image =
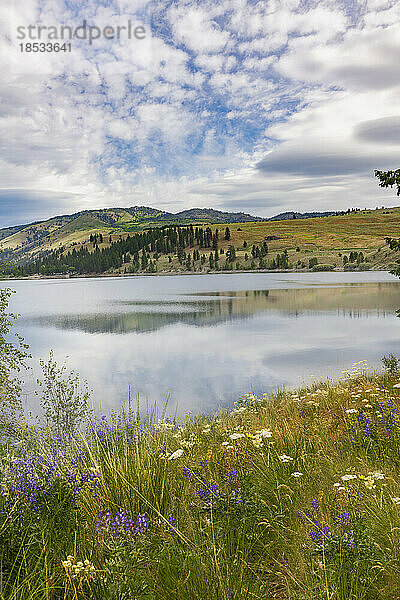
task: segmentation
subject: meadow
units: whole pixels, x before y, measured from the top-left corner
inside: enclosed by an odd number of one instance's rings
[[[296,390],[283,389],[259,398],[249,393],[227,411],[211,417],[187,414],[182,421],[168,420],[150,410],[141,418],[135,406],[97,419],[84,410],[87,398],[76,378],[71,378],[51,361],[44,367],[44,405],[46,422],[34,425],[20,416],[1,444],[0,598],[5,600],[108,599],[228,600],[281,599],[303,600],[396,599],[400,588],[399,554],[400,478],[400,391],[398,363],[394,357],[386,360],[386,372],[372,373],[363,361],[354,364],[340,381],[327,380]],[[78,421],[82,424],[80,431],[73,428]]]

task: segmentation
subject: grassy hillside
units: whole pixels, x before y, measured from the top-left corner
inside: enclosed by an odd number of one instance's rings
[[[251,269],[264,267],[251,257],[252,246],[266,243],[268,247],[268,259],[272,260],[280,253],[286,251],[290,267],[297,270],[320,269],[343,269],[352,252],[362,253],[363,269],[391,269],[397,258],[396,253],[390,250],[385,243],[385,237],[400,237],[400,207],[395,208],[360,211],[338,216],[334,215],[318,218],[294,219],[204,224],[204,218],[200,220],[201,227],[209,226],[213,234],[219,229],[218,249],[225,255],[230,245],[235,248],[236,256],[230,268]],[[90,235],[102,234],[102,241],[96,243],[100,250],[107,248],[110,244],[147,230],[151,225],[165,226],[169,223],[170,215],[153,209],[135,207],[131,209],[111,209],[104,211],[92,211],[70,216],[56,218],[21,229],[0,241],[3,259],[24,261],[43,256],[62,247],[65,254],[74,249],[78,251],[85,247],[92,253],[95,246],[90,240]],[[199,265],[192,267],[179,261],[176,254],[149,254],[149,259],[154,260],[157,272],[172,272],[190,270],[210,270],[209,257],[210,249],[199,247],[195,244],[185,248],[186,254],[198,249],[206,257],[200,269]],[[185,225],[188,214],[204,217],[203,211],[193,210],[182,213],[183,221],[179,221],[179,225]],[[109,272],[130,272],[132,265],[129,261],[122,266]],[[359,268],[357,261],[350,261],[346,268]],[[230,239],[226,241],[224,234],[226,225],[230,230]],[[219,263],[220,270],[225,259],[224,255]],[[196,219],[192,225],[200,226]],[[209,216],[217,211],[209,211]]]
[[[83,438],[71,439],[55,431],[20,426],[18,445],[1,445],[0,597],[9,600],[103,600],[129,598],[137,600],[262,600],[395,600],[400,588],[400,546],[398,536],[400,512],[400,396],[396,376],[370,374],[363,362],[354,365],[341,382],[328,381],[305,388],[259,397],[250,394],[237,403],[234,410],[210,418],[202,415],[178,421],[137,420],[134,411],[92,422]]]
[[[255,217],[244,213],[229,213],[208,209],[192,209],[175,214],[148,207],[137,206],[129,208],[121,208],[103,209],[79,212],[71,215],[64,215],[40,222],[0,229],[0,257],[18,260],[26,260],[56,249],[62,246],[68,247],[87,241],[91,234],[98,233],[109,236],[111,234],[113,239],[118,239],[121,234],[142,231],[144,227],[161,226],[171,223],[177,223],[182,224],[210,222],[223,223],[254,220],[263,220],[259,217]]]

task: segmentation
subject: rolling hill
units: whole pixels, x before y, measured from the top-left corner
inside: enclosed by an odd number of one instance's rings
[[[125,240],[127,236],[142,232],[156,226],[161,227],[173,224],[210,227],[213,233],[219,228],[219,248],[225,253],[230,245],[234,246],[241,268],[259,268],[251,266],[252,258],[250,251],[253,245],[268,244],[270,261],[284,251],[288,253],[289,262],[296,269],[309,269],[310,259],[316,259],[319,265],[327,265],[337,269],[344,268],[343,260],[353,252],[361,252],[366,258],[362,268],[381,269],[390,269],[397,260],[397,255],[386,246],[385,237],[400,237],[400,208],[355,210],[349,213],[321,212],[300,213],[288,212],[266,219],[243,213],[232,213],[209,209],[194,208],[174,214],[148,207],[138,206],[127,208],[100,209],[59,216],[43,221],[0,229],[0,259],[6,264],[22,265],[33,260],[43,260],[57,252],[63,254],[73,251],[87,250],[90,254],[98,245],[101,251],[113,243]],[[164,255],[156,259],[159,271],[182,271],[182,265],[173,254],[169,257]],[[231,233],[229,241],[223,238],[222,232],[229,223]],[[110,269],[110,272],[124,272],[132,266],[128,264],[121,270]]]
[[[120,234],[137,232],[149,227],[166,225],[170,224],[211,223],[261,222],[262,218],[241,212],[237,213],[224,212],[213,209],[206,209],[194,208],[174,214],[150,207],[137,206],[128,208],[114,208],[82,211],[74,214],[58,216],[47,220],[0,229],[0,259],[26,260],[58,248],[62,246],[67,247],[82,243],[93,233],[100,233],[112,237],[112,240],[118,239]]]

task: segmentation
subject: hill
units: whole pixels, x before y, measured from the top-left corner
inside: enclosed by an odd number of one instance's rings
[[[337,211],[313,212],[307,212],[303,213],[292,211],[281,213],[272,217],[267,220],[277,220],[300,219],[304,219],[320,217],[325,217],[335,215],[337,214]]]
[[[42,221],[0,229],[0,259],[26,260],[35,257],[56,249],[61,246],[68,247],[80,243],[89,238],[90,234],[101,233],[116,239],[122,234],[140,231],[147,227],[162,226],[169,224],[210,223],[257,222],[264,219],[241,212],[237,213],[224,212],[212,209],[205,209],[195,208],[174,214],[150,207],[137,206],[128,208],[114,208],[83,211],[68,215],[63,215]]]
[[[131,207],[88,211],[55,217],[46,221],[0,230],[0,257],[4,263],[18,265],[5,271],[16,276],[34,274],[85,273],[179,272],[217,270],[285,269],[302,270],[374,269],[391,270],[398,257],[386,244],[386,237],[400,237],[400,208],[354,211],[347,213],[288,213],[266,220],[241,213],[225,213],[211,209],[192,209],[175,214],[146,207]],[[176,225],[183,226],[181,235],[177,235]],[[140,260],[144,249],[148,257]],[[224,235],[228,225],[229,236]],[[241,222],[235,220],[248,219]]]
[[[222,224],[214,224],[180,221],[180,229],[162,219],[156,227],[145,220],[136,228],[104,227],[98,211],[80,214],[72,220],[60,217],[38,225],[32,234],[32,228],[17,231],[8,240],[26,238],[22,249],[3,250],[3,258],[9,257],[4,271],[13,276],[75,274],[98,274],[198,272],[269,269],[289,269],[298,271],[361,270],[392,270],[399,256],[386,245],[386,237],[400,237],[400,208],[359,211],[321,218],[291,219]],[[124,216],[115,209],[106,217],[120,222],[122,217],[133,223],[126,215],[133,215],[124,210]],[[26,251],[36,243],[39,250]]]

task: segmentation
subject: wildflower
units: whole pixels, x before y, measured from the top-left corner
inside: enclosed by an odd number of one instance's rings
[[[266,429],[263,429],[256,432],[256,435],[265,438],[271,438],[273,434],[272,433],[270,430]]]
[[[239,414],[246,411],[248,409],[244,406],[240,406],[242,407],[235,408],[232,412],[232,414]]]
[[[226,482],[227,484],[231,484],[235,482],[236,481],[238,476],[238,471],[235,469],[230,470],[232,471],[227,472],[225,476]]]
[[[396,383],[398,384],[393,385],[393,388],[399,389],[400,387],[400,383]]]
[[[334,483],[333,485],[338,491],[342,491],[346,489],[343,485],[340,484],[342,483]]]
[[[236,490],[233,490],[231,496],[232,500],[234,500],[235,504],[240,505],[244,502],[243,501],[241,495],[241,488],[237,488]]]
[[[68,556],[66,561],[62,561],[62,565],[67,572],[73,577],[83,577],[92,574],[95,570],[94,566],[90,562],[89,560],[85,559],[84,562],[80,561],[75,562],[75,558],[72,556]]]
[[[286,463],[294,460],[293,458],[287,455],[280,455],[279,457],[280,461]]]
[[[187,467],[183,468],[183,474],[186,480],[191,480],[194,475]]]
[[[207,467],[208,463],[207,459],[204,457],[203,457],[200,462],[200,465],[203,467]]]
[[[349,513],[346,511],[342,512],[344,513],[339,513],[336,517],[336,519],[339,525],[345,526],[349,524],[350,520],[350,513]]]
[[[197,492],[198,496],[206,503],[210,502],[212,496],[216,496],[219,495],[219,491],[217,485],[212,483],[207,479],[206,478],[203,482],[202,486]]]
[[[252,441],[253,445],[257,448],[261,448],[262,446],[262,440],[261,436],[257,435],[256,435],[252,437]]]
[[[371,476],[364,478],[364,484],[366,488],[371,490],[375,488],[374,478],[371,477]]]
[[[392,497],[392,501],[395,503],[393,504],[400,505],[400,497]]]
[[[148,528],[149,518],[144,514],[139,514],[138,517],[137,521],[135,525],[134,533],[137,535],[142,535],[146,533]]]
[[[298,478],[304,475],[302,474],[304,473],[299,472],[295,471],[297,472],[294,472],[290,475],[296,478]]]
[[[229,436],[229,437],[231,440],[235,440],[240,439],[245,437],[245,434],[241,433],[234,433]]]
[[[182,440],[180,444],[186,448],[190,448],[194,446],[195,442],[192,440]]]
[[[225,441],[223,442],[222,443],[223,446],[228,446],[229,444],[229,442]]]
[[[347,541],[348,547],[349,548],[353,548],[355,547],[354,534],[353,530],[351,530],[344,534],[343,538]]]
[[[315,529],[312,529],[309,534],[312,540],[316,543],[318,547],[322,547],[324,538],[331,538],[332,534],[330,529],[328,525],[324,525],[319,521],[315,521]]]
[[[373,472],[375,473],[370,473],[370,477],[375,480],[381,480],[385,478],[384,474],[383,474],[379,472]]]
[[[180,448],[174,452],[169,456],[168,460],[173,460],[181,457],[183,454],[184,453],[183,449]]]
[[[62,566],[67,569],[71,568],[72,564],[71,560],[65,560],[67,561],[62,561]]]
[[[167,519],[169,526],[168,528],[171,533],[175,533],[176,529],[176,521],[175,517],[171,514],[169,514]]]
[[[348,414],[355,414],[359,411],[357,409],[353,408],[351,409],[347,409],[346,412]]]
[[[352,480],[357,479],[357,475],[351,474],[346,474],[341,477],[342,481],[348,481]]]

